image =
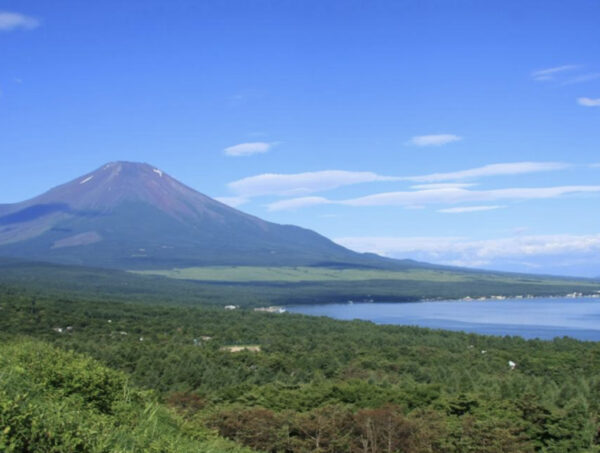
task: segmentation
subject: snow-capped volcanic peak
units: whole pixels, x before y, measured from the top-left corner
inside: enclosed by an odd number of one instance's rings
[[[178,218],[191,216],[196,217],[204,214],[219,203],[179,182],[162,171],[153,166],[144,163],[126,162],[112,162],[101,167],[88,175],[57,187],[34,199],[20,204],[24,206],[55,203],[63,204],[73,210],[91,212],[98,211],[102,212],[114,209],[128,202],[149,204],[161,210],[170,215]]]

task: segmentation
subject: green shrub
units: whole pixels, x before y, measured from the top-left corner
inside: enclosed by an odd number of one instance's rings
[[[40,342],[22,340],[0,345],[0,452],[69,452],[241,452],[245,450],[217,437],[210,432],[185,422],[157,402],[153,392],[141,391],[130,386],[125,374],[109,369],[82,355],[59,350]]]

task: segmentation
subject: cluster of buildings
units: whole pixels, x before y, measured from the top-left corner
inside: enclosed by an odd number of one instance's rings
[[[278,306],[271,306],[267,307],[262,307],[256,308],[253,310],[259,312],[278,313],[282,313],[286,312],[285,308]]]

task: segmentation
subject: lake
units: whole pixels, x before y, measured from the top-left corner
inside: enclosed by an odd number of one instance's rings
[[[288,312],[319,316],[325,316],[342,320],[362,319],[379,324],[412,325],[431,328],[462,331],[490,335],[514,335],[530,339],[534,338],[547,339],[565,336],[587,341],[600,341],[600,298],[538,298],[534,299],[518,299],[475,301],[450,301],[395,303],[358,303],[306,305],[286,306]]]

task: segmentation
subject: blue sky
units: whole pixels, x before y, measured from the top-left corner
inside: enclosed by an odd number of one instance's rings
[[[507,270],[592,276],[600,274],[600,32],[600,2],[589,0],[532,2],[514,1],[158,1],[100,2],[21,0],[0,2],[0,204],[24,200],[113,160],[147,161],[198,190],[265,219],[309,227],[355,249],[436,262]]]

